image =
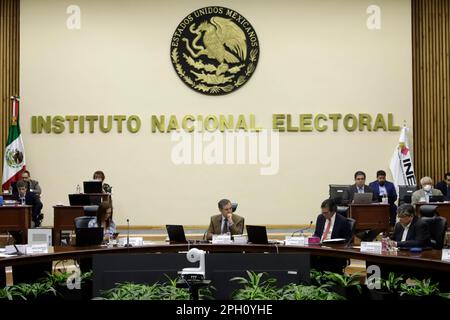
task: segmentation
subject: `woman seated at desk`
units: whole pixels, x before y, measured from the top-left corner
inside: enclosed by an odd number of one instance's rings
[[[89,221],[88,228],[102,227],[104,230],[104,240],[107,241],[115,237],[116,231],[116,226],[112,219],[112,206],[110,202],[104,202],[100,203],[97,213],[96,217]]]
[[[102,187],[104,192],[107,193],[111,193],[112,189],[112,188],[109,184],[105,183],[104,182],[105,178],[105,174],[103,173],[104,172],[99,170],[94,172],[93,177],[94,180],[101,181],[102,183]]]

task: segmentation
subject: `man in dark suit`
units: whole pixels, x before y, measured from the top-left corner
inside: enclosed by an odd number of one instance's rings
[[[396,189],[394,184],[386,180],[386,172],[382,170],[378,170],[376,175],[377,179],[369,184],[369,187],[373,190],[375,195],[378,196],[380,201],[386,196],[387,201],[390,206],[390,223],[393,227],[396,221],[397,207],[395,203],[397,200],[397,194]]]
[[[317,218],[314,236],[319,237],[321,241],[325,240],[341,238],[348,240],[352,236],[349,223],[345,217],[336,213],[337,209],[336,203],[332,198],[322,201],[321,208],[322,213]],[[311,268],[320,271],[329,271],[337,273],[343,273],[344,268],[348,265],[347,259],[322,256],[311,255]]]
[[[391,239],[394,245],[401,248],[421,247],[425,247],[430,245],[430,239],[431,241],[430,233],[428,229],[427,224],[417,217],[415,215],[415,211],[414,207],[410,204],[404,204],[399,206],[397,214],[399,221],[395,226],[393,235]]]
[[[41,223],[43,216],[41,212],[43,205],[42,203],[36,194],[27,190],[27,184],[23,181],[18,181],[16,185],[18,192],[13,196],[14,200],[18,201],[19,204],[32,206],[32,219],[35,225],[35,227],[39,227]]]
[[[377,196],[374,192],[369,186],[365,185],[366,178],[366,174],[362,171],[357,171],[354,175],[355,183],[348,189],[344,191],[343,199],[342,202],[347,205],[352,203],[353,202],[354,194],[357,193],[372,193],[372,200],[377,203],[378,198]]]
[[[332,239],[343,238],[347,240],[351,237],[351,232],[349,224],[346,218],[340,214],[336,214],[337,207],[333,199],[327,199],[322,202],[321,207],[322,212],[317,218],[316,222],[316,226],[314,234],[315,237],[318,237],[322,240],[320,241]]]
[[[450,201],[450,172],[447,172],[444,177],[444,180],[436,184],[435,189],[439,189],[442,193],[447,201]]]
[[[238,215],[233,214],[231,201],[227,199],[223,199],[219,201],[218,206],[220,213],[211,217],[210,224],[207,233],[207,239],[211,241],[213,234],[222,234],[229,233],[232,235],[243,234],[244,226],[244,218]]]

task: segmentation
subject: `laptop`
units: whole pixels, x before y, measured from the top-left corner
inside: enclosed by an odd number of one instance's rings
[[[436,195],[434,196],[430,196],[429,199],[429,203],[444,202],[445,199],[443,195]]]
[[[246,227],[248,238],[248,242],[254,244],[269,244],[266,227],[264,226],[246,225]]]
[[[373,194],[371,193],[355,193],[353,199],[353,204],[371,204],[372,202]]]
[[[91,205],[90,197],[84,194],[69,194],[69,202],[71,206],[87,206]]]
[[[92,246],[101,245],[103,241],[104,235],[104,233],[103,228],[99,227],[97,228],[77,228],[76,231],[76,246]]]
[[[167,232],[169,237],[170,243],[185,243],[189,242],[186,240],[184,229],[182,225],[166,225]]]
[[[84,193],[103,193],[102,182],[100,181],[84,181],[83,183]]]

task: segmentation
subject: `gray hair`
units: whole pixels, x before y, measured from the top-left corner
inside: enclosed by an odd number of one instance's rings
[[[415,215],[415,211],[414,207],[410,204],[405,204],[407,203],[400,205],[397,210],[397,216],[399,217],[410,216],[410,217]]]
[[[423,187],[424,184],[433,184],[433,182],[432,178],[428,176],[425,176],[421,178],[420,183]]]

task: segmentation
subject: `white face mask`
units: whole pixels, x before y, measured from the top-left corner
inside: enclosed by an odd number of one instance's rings
[[[428,185],[423,186],[423,189],[427,192],[431,191],[432,187],[433,186],[426,184]]]

